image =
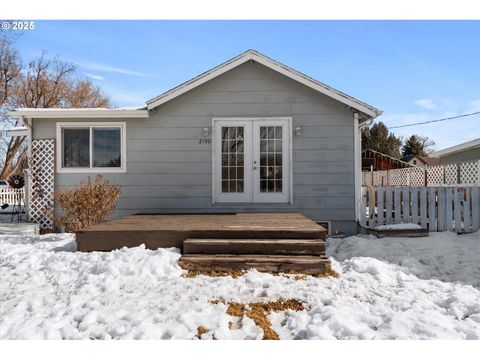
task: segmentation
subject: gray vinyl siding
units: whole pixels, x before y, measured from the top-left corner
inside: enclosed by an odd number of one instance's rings
[[[350,233],[355,232],[354,217],[354,129],[352,112],[346,109],[345,105],[321,94],[256,63],[246,63],[151,111],[148,119],[101,119],[97,121],[126,121],[127,173],[104,174],[105,178],[122,186],[122,194],[114,217],[140,212],[183,212],[298,211],[318,221],[333,221],[333,228]],[[292,117],[292,127],[303,127],[303,135],[293,137],[293,204],[212,204],[212,159],[211,144],[200,144],[203,128],[208,127],[211,132],[212,117]],[[55,138],[55,121],[83,121],[79,119],[64,120],[43,119],[34,121],[33,138]],[[74,185],[91,174],[56,174],[56,186],[60,188]]]
[[[440,158],[440,163],[443,164],[447,164],[472,161],[479,160],[480,160],[480,147],[478,148],[468,149],[460,152],[442,156]]]

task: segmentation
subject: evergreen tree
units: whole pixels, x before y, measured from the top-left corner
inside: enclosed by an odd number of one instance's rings
[[[402,155],[405,156],[412,155],[421,156],[425,156],[431,151],[431,147],[436,143],[426,136],[415,135],[411,135],[406,141],[402,148]]]
[[[387,155],[391,156],[395,158],[400,158],[400,148],[402,144],[402,140],[389,131],[383,122],[378,122],[380,123],[376,123],[369,128],[363,130],[362,135],[362,150],[369,149],[374,150]]]

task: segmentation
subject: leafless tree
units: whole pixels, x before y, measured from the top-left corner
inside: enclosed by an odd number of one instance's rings
[[[0,110],[3,130],[17,125],[16,120],[7,116],[8,111],[15,108],[61,108],[84,107],[110,107],[110,98],[89,80],[78,76],[75,64],[62,61],[56,57],[51,58],[44,52],[37,58],[23,67],[18,53],[7,39],[0,39],[0,69],[1,73],[0,86]],[[7,138],[2,130],[1,144],[2,168],[0,172],[0,179],[5,179],[17,170],[20,165],[25,163],[26,150],[24,137]]]
[[[10,139],[5,136],[5,130],[12,126],[16,126],[16,122],[6,115],[7,111],[13,107],[11,101],[16,91],[21,75],[22,67],[17,50],[12,49],[10,41],[6,38],[0,38],[0,113],[2,124],[2,135],[0,141],[0,151],[2,170],[8,162],[11,164],[7,170],[11,172],[14,160],[12,157],[18,153],[21,145],[25,140],[22,138]],[[0,179],[4,179],[3,170],[0,174]]]

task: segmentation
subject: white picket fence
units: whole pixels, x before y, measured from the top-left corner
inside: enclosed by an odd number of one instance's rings
[[[21,189],[3,190],[4,189],[0,190],[0,206],[4,204],[8,204],[11,206],[18,203],[20,201],[21,204],[23,204],[24,196],[24,189]]]
[[[440,186],[444,185],[453,186],[463,185],[467,186],[480,185],[480,160],[474,161],[436,166],[429,166],[424,168],[414,167],[398,169],[378,171],[366,171],[362,172],[362,186],[415,186],[419,187],[424,186]]]
[[[473,187],[362,187],[362,196],[360,226],[368,228],[374,228],[379,225],[384,225],[404,223],[411,223],[418,224],[430,231],[454,231],[458,233],[467,233],[477,231],[480,225],[480,193],[478,185]]]

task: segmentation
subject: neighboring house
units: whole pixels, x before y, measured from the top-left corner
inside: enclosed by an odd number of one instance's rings
[[[480,138],[470,141],[464,143],[431,153],[430,157],[438,158],[441,164],[447,164],[463,162],[475,161],[480,159]]]
[[[9,114],[19,118],[29,129],[28,137],[30,153],[39,139],[55,139],[54,189],[76,185],[87,177],[102,174],[111,182],[121,185],[122,194],[113,218],[138,213],[300,212],[319,222],[329,221],[332,229],[354,234],[360,199],[361,167],[360,135],[362,127],[369,124],[381,111],[256,52],[250,50],[146,102],[146,107],[134,109],[17,109]],[[33,162],[37,156],[37,167],[46,165],[39,160],[45,150],[33,151]],[[30,194],[33,208],[35,198]]]
[[[426,156],[409,155],[404,157],[401,160],[413,166],[418,167],[424,168],[428,166],[436,166],[440,164],[440,162],[438,158],[434,158]]]
[[[389,170],[403,168],[407,168],[413,166],[403,161],[398,159],[374,150],[370,149],[366,149],[362,151],[362,171],[370,171]]]

